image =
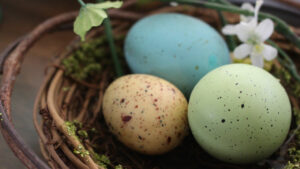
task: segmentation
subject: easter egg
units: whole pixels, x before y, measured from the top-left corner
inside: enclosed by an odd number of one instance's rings
[[[143,154],[153,155],[166,153],[176,147],[188,133],[187,108],[187,101],[182,93],[173,85],[167,81],[157,77],[149,75],[137,74],[120,77],[111,84],[109,86],[105,92],[103,100],[103,114],[108,127],[113,134],[123,143],[128,147]]]
[[[159,14],[146,17],[135,24],[130,30],[125,40],[124,51],[127,62],[131,70],[135,73],[142,73],[156,75],[169,81],[179,88],[186,96],[188,96],[197,82],[208,72],[220,66],[231,63],[229,51],[226,44],[221,36],[210,26],[204,22],[196,18],[182,14],[168,13],[166,14]]]
[[[240,164],[257,162],[268,157],[277,150],[284,141],[288,133],[291,122],[291,107],[287,93],[278,80],[265,70],[250,65],[242,64],[231,64],[215,69],[200,80],[193,90],[190,99],[188,110],[188,119],[193,136],[203,149],[213,156],[223,161]]]

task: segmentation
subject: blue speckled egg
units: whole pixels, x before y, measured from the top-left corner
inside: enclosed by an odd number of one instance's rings
[[[147,17],[137,22],[130,30],[126,38],[124,50],[126,59],[131,70],[135,73],[139,73],[156,75],[169,81],[176,85],[185,95],[189,95],[196,83],[207,73],[217,67],[231,63],[228,47],[223,39],[211,26],[196,18],[182,14],[168,13],[166,14],[158,14]]]

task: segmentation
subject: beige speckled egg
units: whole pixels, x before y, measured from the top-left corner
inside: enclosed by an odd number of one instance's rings
[[[176,147],[188,133],[187,110],[187,101],[182,93],[172,84],[165,80],[154,76],[141,74],[134,74],[121,77],[115,80],[107,89],[104,95],[103,106],[103,112],[105,120],[111,132],[123,143],[130,148],[141,153],[150,155],[163,154]]]

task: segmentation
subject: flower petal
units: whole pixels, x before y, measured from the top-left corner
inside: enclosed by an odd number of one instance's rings
[[[248,42],[247,41],[251,35],[252,30],[251,23],[252,25],[252,21],[249,23],[241,22],[240,24],[236,25],[236,29],[235,27],[237,33],[236,33],[240,41],[244,42]]]
[[[178,3],[176,2],[170,2],[170,6],[176,7],[177,5],[178,7]]]
[[[270,19],[266,19],[264,20],[260,23],[259,24],[255,30],[255,32],[260,38],[261,42],[263,42],[267,40],[272,34],[274,30],[274,24],[272,20]]]
[[[245,2],[247,3],[243,3],[241,7],[243,9],[251,11],[254,11],[254,8],[251,3]]]
[[[254,7],[249,3],[245,2],[247,3],[243,3],[241,7],[243,9],[250,11],[254,11]],[[250,16],[240,15],[240,20],[243,22],[250,22],[251,20],[252,18],[253,20],[253,16]]]
[[[277,57],[278,53],[277,49],[269,45],[264,45],[264,49],[262,54],[264,58],[268,61],[270,61]]]
[[[234,53],[234,57],[238,59],[242,59],[246,57],[250,54],[251,54],[252,50],[252,46],[244,43],[244,44],[241,45],[236,48],[235,47]]]
[[[252,65],[254,65],[258,67],[263,68],[264,64],[264,61],[262,55],[254,53],[252,53],[250,57],[251,59]]]
[[[237,34],[236,25],[226,25],[226,26],[222,28],[222,33],[226,35],[236,35]]]
[[[253,18],[254,17],[250,16],[240,15],[240,18],[241,22],[246,22],[246,23],[250,22]]]

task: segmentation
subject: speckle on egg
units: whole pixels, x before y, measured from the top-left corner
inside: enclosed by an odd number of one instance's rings
[[[266,158],[276,151],[284,141],[288,133],[291,121],[291,106],[286,92],[277,79],[267,72],[262,69],[253,66],[242,64],[232,64],[218,68],[211,72],[201,79],[195,87],[190,97],[188,117],[191,130],[195,138],[200,145],[204,149],[213,156],[224,161],[234,163],[252,163]],[[215,139],[217,135],[222,136],[218,139]]]
[[[105,92],[103,100],[103,113],[105,120],[108,125],[111,132],[122,142],[128,147],[141,153],[152,155],[157,154],[162,154],[176,147],[188,133],[187,110],[187,102],[183,94],[172,84],[160,78],[151,75],[135,74],[121,77],[116,80],[109,86]]]

